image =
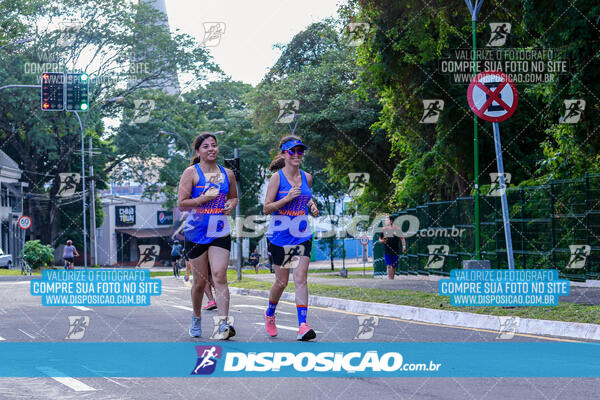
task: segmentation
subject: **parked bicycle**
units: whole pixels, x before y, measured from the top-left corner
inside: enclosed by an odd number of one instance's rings
[[[24,258],[20,258],[21,270],[21,275],[32,275],[32,271],[31,267]]]

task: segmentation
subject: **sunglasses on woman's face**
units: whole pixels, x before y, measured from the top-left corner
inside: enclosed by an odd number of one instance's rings
[[[285,151],[289,154],[287,155],[293,156],[295,154],[302,156],[304,154],[305,150],[301,149],[295,150],[292,149]]]

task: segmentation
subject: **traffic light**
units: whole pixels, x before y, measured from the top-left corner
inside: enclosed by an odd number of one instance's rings
[[[43,73],[41,81],[41,110],[46,111],[60,111],[64,110],[64,73]]]
[[[65,108],[68,111],[87,111],[89,107],[88,99],[89,85],[89,75],[82,73],[66,73],[65,92],[66,97]]]
[[[237,158],[229,159],[225,159],[224,162],[225,166],[233,171],[237,181],[239,182],[240,180],[240,159],[238,156]]]

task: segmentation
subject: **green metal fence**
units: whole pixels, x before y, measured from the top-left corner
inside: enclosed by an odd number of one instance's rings
[[[600,278],[600,174],[588,174],[583,179],[555,180],[546,185],[509,188],[507,194],[516,268],[557,268],[561,274],[572,279]],[[403,274],[438,274],[447,275],[451,269],[462,268],[462,260],[475,259],[474,244],[474,210],[473,197],[460,197],[453,201],[434,202],[397,212],[399,216],[408,214],[416,216],[419,221],[419,234],[407,238],[408,252],[400,257],[398,271]],[[500,197],[482,196],[480,200],[481,236],[481,251],[483,259],[490,260],[493,268],[507,268],[506,249],[502,219]],[[591,251],[583,269],[567,269],[571,254],[570,245],[591,245]],[[430,255],[428,245],[448,245],[449,251],[441,269],[426,268]],[[376,244],[374,250],[375,274],[384,274],[382,245]],[[455,235],[457,230],[462,230],[461,234]]]

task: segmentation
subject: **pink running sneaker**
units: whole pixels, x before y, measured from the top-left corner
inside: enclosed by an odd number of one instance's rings
[[[267,316],[265,310],[265,329],[268,335],[272,337],[278,336],[277,335],[277,329],[275,321],[275,314],[271,317]]]
[[[316,338],[316,334],[314,330],[313,330],[311,326],[305,323],[302,323],[299,328],[299,332],[297,338],[298,341],[307,341]]]
[[[209,301],[203,308],[205,310],[213,310],[217,308],[217,306],[215,300],[211,300],[213,301]]]

